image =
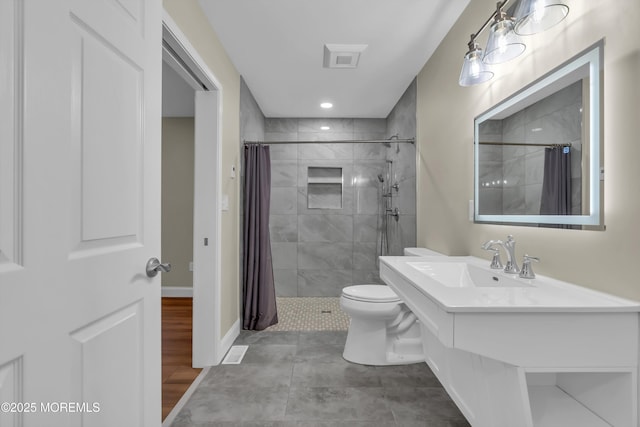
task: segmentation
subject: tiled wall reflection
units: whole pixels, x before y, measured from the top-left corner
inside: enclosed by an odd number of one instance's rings
[[[582,168],[582,82],[579,81],[504,119],[487,121],[480,127],[480,136],[483,141],[517,143],[522,146],[482,146],[480,153],[480,161],[483,166],[480,172],[480,182],[487,184],[480,187],[480,213],[488,214],[539,215],[544,172],[544,147],[529,147],[523,144],[571,144],[572,209],[574,214],[581,214]]]

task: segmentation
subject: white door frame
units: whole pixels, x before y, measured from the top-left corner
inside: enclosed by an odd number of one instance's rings
[[[221,272],[221,221],[220,206],[221,182],[222,100],[223,90],[222,86],[184,34],[166,11],[163,13],[163,59],[196,90],[195,109],[194,219],[193,290],[193,367],[205,367],[219,364],[228,349],[222,346],[220,324]],[[167,48],[173,50],[172,55],[168,55]]]

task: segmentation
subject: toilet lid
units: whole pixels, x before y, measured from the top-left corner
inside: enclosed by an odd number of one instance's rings
[[[355,300],[369,302],[393,302],[400,301],[400,299],[394,291],[390,287],[383,285],[357,285],[343,288],[342,293],[344,297]]]

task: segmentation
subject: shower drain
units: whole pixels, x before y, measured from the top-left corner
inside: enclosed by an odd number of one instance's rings
[[[319,313],[324,314],[330,314],[333,312],[330,310],[321,310],[321,312]]]

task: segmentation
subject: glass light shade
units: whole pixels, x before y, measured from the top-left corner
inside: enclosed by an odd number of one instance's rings
[[[524,35],[532,35],[546,30],[560,22],[569,14],[569,7],[560,1],[552,0],[521,0],[516,9],[514,15],[516,22],[514,29],[517,34]]]
[[[513,23],[510,19],[504,18],[497,21],[492,24],[483,61],[487,64],[497,64],[509,61],[522,54],[526,50],[526,45],[522,43],[519,37],[513,30]]]
[[[459,79],[459,85],[467,87],[483,83],[491,79],[494,75],[494,73],[488,69],[486,65],[482,60],[482,50],[476,44],[469,49],[465,56],[463,65]]]

